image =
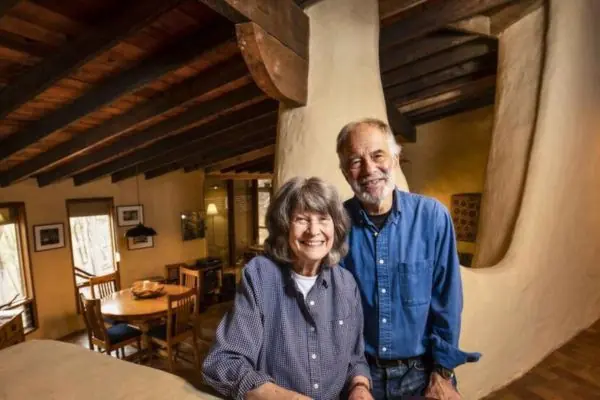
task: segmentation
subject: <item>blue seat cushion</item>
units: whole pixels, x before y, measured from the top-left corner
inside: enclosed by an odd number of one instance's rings
[[[159,339],[165,341],[167,340],[167,326],[168,325],[165,324],[156,326],[150,328],[147,334],[151,337]]]
[[[107,333],[110,341],[113,345],[141,335],[141,331],[135,328],[131,327],[126,324],[117,324],[107,329]]]
[[[105,323],[109,324],[110,325],[115,325],[125,323],[122,321],[114,320],[114,319],[106,317],[103,318],[103,319]]]

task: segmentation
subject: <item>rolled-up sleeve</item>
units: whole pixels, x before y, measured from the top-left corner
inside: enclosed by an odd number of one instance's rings
[[[365,357],[363,330],[364,322],[362,305],[359,291],[357,286],[354,284],[354,310],[356,310],[356,317],[354,325],[354,333],[353,340],[354,344],[350,362],[348,368],[346,383],[346,385],[349,385],[354,377],[363,376],[367,378],[371,386],[372,385],[369,367]]]
[[[237,399],[244,399],[247,392],[265,383],[274,381],[271,377],[264,373],[258,371],[257,365],[260,350],[263,343],[263,317],[256,296],[252,281],[244,269],[232,311],[226,314],[217,329],[215,342],[203,364],[203,376],[206,382],[226,397]]]
[[[437,219],[436,257],[434,268],[433,287],[430,315],[432,326],[432,331],[429,339],[433,359],[435,363],[449,369],[453,369],[459,365],[469,362],[477,361],[480,357],[480,353],[469,353],[461,351],[458,347],[461,324],[461,316],[463,304],[461,276],[454,231],[451,218],[446,208],[440,205],[438,210]]]

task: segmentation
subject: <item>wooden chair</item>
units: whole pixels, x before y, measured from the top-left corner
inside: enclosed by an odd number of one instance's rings
[[[94,347],[92,339],[92,328],[90,323],[88,319],[87,313],[85,311],[85,302],[86,298],[84,294],[80,292],[79,295],[79,300],[80,304],[79,305],[84,321],[88,338],[88,345],[90,350],[94,350]]]
[[[117,350],[117,358],[119,358],[119,349],[121,349],[123,358],[125,358],[124,347],[130,344],[136,343],[138,349],[141,349],[141,331],[126,324],[119,324],[106,328],[103,317],[101,311],[101,301],[98,299],[89,299],[82,297],[84,317],[91,333],[91,340],[92,344],[98,346],[99,349],[103,349],[106,354],[110,355],[113,350]]]
[[[179,284],[188,288],[193,289],[196,295],[195,314],[198,314],[200,309],[201,303],[201,293],[202,271],[198,270],[194,270],[181,266],[179,269]]]
[[[166,283],[176,284],[178,281],[179,274],[179,270],[181,267],[186,268],[188,264],[182,263],[175,263],[173,264],[169,264],[165,265],[165,279]]]
[[[94,299],[98,298],[100,299],[120,290],[120,280],[119,275],[117,271],[106,275],[95,277],[91,277],[89,280],[91,295]],[[96,291],[98,294],[97,296]]]
[[[191,289],[184,293],[176,295],[167,295],[167,302],[168,306],[167,313],[167,320],[166,324],[154,327],[148,331],[148,335],[153,343],[157,344],[167,350],[168,363],[170,372],[174,372],[174,364],[173,349],[178,350],[179,344],[191,336],[192,340],[194,356],[196,368],[200,369],[200,360],[197,340],[194,327],[195,319],[196,293],[195,289]]]

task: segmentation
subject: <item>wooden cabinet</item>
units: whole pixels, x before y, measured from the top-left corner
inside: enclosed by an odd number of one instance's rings
[[[0,314],[0,350],[9,346],[17,344],[25,341],[25,338],[21,313],[16,314],[5,313],[7,314]]]

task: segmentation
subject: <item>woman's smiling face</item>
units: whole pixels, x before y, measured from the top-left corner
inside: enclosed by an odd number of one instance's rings
[[[334,241],[334,228],[333,221],[330,215],[307,211],[299,211],[297,210],[292,213],[290,230],[289,231],[289,245],[296,258],[296,262],[300,264],[319,264],[327,255],[331,251]]]

